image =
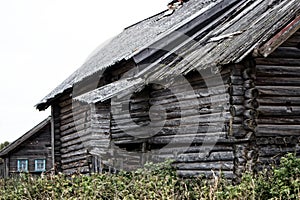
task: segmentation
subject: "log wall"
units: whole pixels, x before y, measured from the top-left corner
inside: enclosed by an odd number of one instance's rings
[[[97,73],[83,80],[78,84],[75,85],[72,90],[65,91],[63,95],[56,98],[56,100],[52,102],[52,114],[54,122],[55,144],[55,157],[56,171],[66,173],[64,174],[83,173],[98,172],[103,168],[99,165],[107,164],[105,160],[98,158],[100,154],[102,157],[104,152],[108,153],[107,149],[108,149],[110,138],[110,125],[111,121],[110,112],[110,102],[103,103],[99,103],[95,105],[89,105],[79,102],[73,101],[73,97],[75,97],[103,85],[119,79],[124,73],[134,67],[136,66],[131,60],[126,63],[121,62],[117,67],[113,67],[107,71]]]
[[[223,81],[220,86],[213,76],[204,78],[197,72],[190,72],[184,79],[189,81],[188,85],[192,87],[192,95],[187,89],[185,81],[176,81],[170,88],[165,88],[158,84],[151,84],[142,91],[132,96],[128,103],[128,98],[120,99],[112,103],[112,109],[120,109],[124,108],[124,112],[115,113],[113,116],[111,131],[112,143],[119,149],[127,150],[122,157],[117,158],[123,162],[122,166],[126,169],[131,169],[141,165],[147,161],[162,161],[166,159],[175,159],[179,174],[185,176],[203,174],[208,176],[212,176],[212,168],[217,171],[222,170],[225,176],[230,178],[234,178],[234,142],[229,135],[229,125],[231,117],[229,109],[229,96],[228,94],[231,70],[227,69],[221,72]],[[153,131],[159,130],[153,133],[146,131],[152,120],[165,121],[165,123],[157,127],[153,124]],[[144,128],[130,129],[132,122],[139,127],[146,127]],[[130,114],[126,113],[126,109],[129,104]],[[213,138],[218,138],[217,143],[213,143]],[[206,82],[212,83],[208,89]]]
[[[72,101],[71,94],[66,94],[65,96],[61,97],[56,105],[54,113],[55,113],[55,146],[58,148],[55,148],[55,157],[57,170],[67,174],[77,173],[75,172],[85,173],[89,172],[89,169],[87,159],[88,155],[87,153],[87,149],[84,145],[85,137],[88,133],[89,128],[90,124],[90,107],[87,105]]]
[[[7,158],[6,157],[7,162],[9,159],[8,167],[9,165],[9,174],[11,175],[18,172],[17,165],[17,160],[20,159],[27,159],[28,161],[28,172],[33,174],[37,173],[41,173],[39,172],[35,172],[35,160],[38,159],[45,159],[46,161],[46,172],[52,169],[51,143],[51,127],[50,123],[49,123],[37,133],[27,140],[18,146],[14,151],[10,152]]]
[[[255,130],[257,123],[257,112],[258,104],[257,99],[258,93],[255,87],[255,63],[253,59],[247,58],[242,62],[238,64],[232,66],[230,88],[229,92],[230,96],[230,111],[232,116],[232,120],[230,128],[230,134],[235,138],[234,149],[234,155],[235,159],[234,164],[234,172],[238,181],[244,171],[251,170],[254,165],[255,165],[256,159],[255,132]]]
[[[263,165],[271,163],[277,163],[282,155],[288,152],[295,152],[299,153],[300,125],[300,48],[300,32],[299,30],[285,42],[267,58],[257,58],[256,61],[257,66],[256,79],[256,86],[259,92],[258,101],[260,105],[258,109],[259,113],[257,130],[256,133],[258,150],[259,164]]]

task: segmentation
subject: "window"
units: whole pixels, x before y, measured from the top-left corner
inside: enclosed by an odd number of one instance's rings
[[[21,159],[17,160],[17,166],[18,172],[27,172],[28,170],[28,160],[24,159]]]
[[[40,172],[47,170],[46,169],[46,160],[44,159],[39,159],[35,160],[35,171]]]

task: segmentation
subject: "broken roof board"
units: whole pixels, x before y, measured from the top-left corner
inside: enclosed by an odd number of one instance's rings
[[[238,0],[191,0],[186,2],[184,6],[178,10],[171,17],[163,17],[163,13],[156,15],[127,28],[121,33],[110,41],[107,45],[100,49],[93,55],[77,70],[37,104],[37,108],[42,110],[48,107],[47,103],[58,95],[73,87],[73,85],[92,75],[125,59],[126,60],[138,54],[143,50],[150,46],[157,41],[161,39],[183,26],[189,21],[190,21],[207,10],[212,8],[217,5],[222,4],[231,4],[239,2]]]
[[[222,65],[234,62],[239,62],[256,48],[262,45],[291,20],[295,17],[300,8],[300,0],[285,0],[270,7],[269,2],[263,0],[257,1],[248,0],[239,8],[241,12],[237,12],[235,16],[228,17],[225,12],[222,18],[215,19],[223,21],[220,25],[208,32],[206,36],[193,44],[189,51],[182,50],[170,52],[184,58],[181,62],[177,63],[174,67],[172,63],[164,65],[161,62],[151,65],[146,72],[142,72],[130,79],[123,79],[75,98],[77,100],[88,103],[93,103],[106,100],[121,93],[126,87],[126,90],[131,89],[130,91],[138,90],[142,85],[164,79],[173,77],[182,73],[185,74],[194,69],[202,69],[208,66],[216,65]]]

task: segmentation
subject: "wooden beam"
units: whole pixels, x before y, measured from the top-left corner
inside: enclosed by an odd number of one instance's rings
[[[261,47],[262,48],[259,48],[258,52],[265,57],[267,57],[278,47],[283,43],[300,28],[300,15],[298,16],[286,26],[278,33]]]

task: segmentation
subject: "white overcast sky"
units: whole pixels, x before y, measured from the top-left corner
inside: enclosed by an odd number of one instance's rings
[[[42,112],[37,111],[34,106],[38,102],[65,79],[74,71],[81,66],[87,57],[103,42],[121,32],[123,28],[166,9],[168,0],[132,0],[128,1],[116,0],[7,0],[0,0],[0,90],[1,94],[0,103],[0,143],[6,141],[11,142],[24,134],[48,116],[50,115],[49,109]]]

